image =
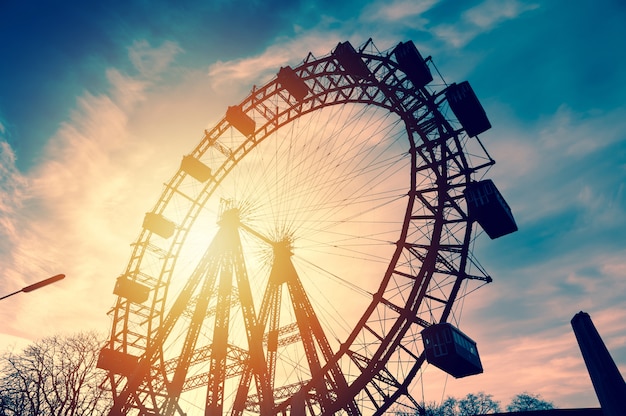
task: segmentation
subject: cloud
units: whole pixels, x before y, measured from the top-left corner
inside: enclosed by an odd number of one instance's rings
[[[211,84],[218,91],[231,88],[235,85],[240,85],[240,89],[249,89],[253,82],[264,83],[277,73],[281,66],[296,66],[306,58],[310,51],[313,55],[327,55],[336,45],[341,36],[335,31],[324,32],[313,30],[294,38],[283,38],[279,39],[260,54],[250,57],[229,61],[219,61],[211,65],[208,70]]]
[[[459,49],[481,34],[492,30],[498,26],[502,22],[515,19],[524,13],[538,8],[539,4],[529,3],[524,3],[517,0],[487,0],[482,3],[472,8],[465,11],[461,16],[461,20],[452,24],[444,24],[438,25],[432,28],[433,32],[440,38],[450,45]]]
[[[208,73],[215,88],[219,88],[234,83],[243,83],[245,86],[247,80],[254,79],[258,79],[269,72],[277,69],[289,62],[289,51],[272,48],[257,56],[234,61],[223,62],[219,61],[210,66]]]
[[[123,109],[131,108],[145,99],[145,94],[146,90],[150,84],[146,81],[128,76],[113,68],[106,70],[106,77],[111,87],[109,94],[114,101]]]
[[[501,22],[514,19],[525,12],[537,9],[540,5],[531,3],[521,2],[517,0],[487,0],[477,6],[466,11],[463,15],[463,20],[483,30],[491,30]]]
[[[372,3],[366,6],[360,16],[360,20],[364,22],[381,22],[394,25],[400,24],[415,28],[423,29],[429,21],[421,16],[437,5],[440,0],[430,0],[417,2],[406,0],[399,0],[391,2],[382,2]]]
[[[163,42],[162,45],[156,48],[151,47],[147,40],[140,40],[134,42],[132,46],[128,48],[129,57],[132,63],[143,78],[149,79],[163,73],[166,68],[172,63],[178,53],[183,51],[177,43],[169,41]]]
[[[434,0],[415,2],[399,0],[392,3],[381,2],[366,4],[354,19],[339,21],[323,14],[311,29],[305,30],[298,26],[294,27],[294,32],[292,36],[278,38],[260,54],[230,61],[219,61],[209,66],[208,73],[212,87],[217,91],[235,88],[241,85],[245,88],[254,83],[264,83],[278,72],[279,68],[286,65],[296,66],[306,58],[309,52],[316,56],[325,56],[335,48],[338,42],[349,40],[356,48],[372,38],[377,48],[384,50],[396,44],[403,39],[399,22],[403,25],[423,29],[427,21],[419,17],[435,6],[440,1]]]
[[[520,393],[524,391],[522,386],[527,386],[527,390],[553,401],[560,408],[563,402],[570,401],[578,394],[588,390],[591,386],[590,380],[577,376],[585,369],[573,335],[566,321],[562,326],[543,331],[539,331],[531,336],[523,335],[508,339],[495,345],[490,345],[482,351],[486,368],[492,372],[492,377],[488,391],[492,391],[500,397],[504,396],[506,389],[510,389],[510,380],[514,379],[516,384],[520,386]]]
[[[11,307],[1,311],[4,329],[9,335],[31,339],[53,332],[71,331],[93,329],[106,330],[106,313],[112,301],[112,288],[115,277],[121,273],[130,243],[138,232],[144,212],[149,211],[159,193],[164,170],[173,173],[169,158],[154,156],[178,143],[169,138],[137,134],[154,121],[140,118],[144,102],[149,102],[149,89],[153,81],[171,62],[177,49],[171,42],[151,50],[145,42],[139,42],[129,49],[130,58],[137,66],[140,75],[132,77],[112,68],[105,70],[111,87],[106,94],[94,95],[88,92],[79,97],[70,116],[50,139],[43,152],[42,162],[24,176],[14,167],[15,156],[7,143],[0,142],[2,165],[0,169],[0,205],[3,237],[9,237],[11,243],[4,246],[0,259],[3,271],[3,291],[17,290],[26,285],[57,273],[66,273],[66,279],[45,289],[10,299]],[[157,97],[155,104],[166,101],[167,97]]]
[[[514,212],[523,223],[531,223],[573,210],[580,210],[578,218],[596,226],[602,223],[606,227],[626,224],[626,213],[624,207],[623,179],[626,173],[619,155],[623,148],[623,132],[626,128],[626,108],[617,108],[607,111],[576,112],[563,104],[556,113],[533,124],[529,123],[522,125],[495,107],[492,116],[500,122],[483,140],[497,163],[491,174],[496,176],[497,184],[502,184]],[[621,170],[615,170],[615,166],[622,166]]]
[[[118,271],[112,268],[111,259],[120,258],[127,241],[120,237],[125,235],[122,224],[129,226],[129,217],[122,216],[119,207],[114,207],[114,201],[120,194],[131,195],[130,190],[124,180],[129,168],[124,169],[112,157],[128,137],[126,129],[126,116],[108,96],[95,97],[88,94],[81,98],[70,122],[65,123],[53,138],[45,152],[45,162],[30,171],[21,210],[12,217],[20,231],[12,243],[13,266],[7,280],[17,289],[26,284],[57,273],[66,273],[67,279],[55,286],[14,300],[11,314],[5,313],[6,330],[25,336],[34,337],[53,328],[60,332],[67,323],[78,321],[88,326],[90,322],[101,322],[105,308],[101,301],[107,298],[95,294],[109,292],[111,277]],[[37,316],[44,311],[36,305],[43,300],[53,304],[45,316]],[[90,300],[88,304],[76,299]]]
[[[11,243],[19,237],[20,228],[14,218],[21,208],[25,190],[27,183],[27,179],[15,168],[16,157],[9,144],[0,137],[0,240],[0,252],[5,253],[10,252]],[[0,135],[5,133],[4,127],[0,124]],[[10,266],[10,261],[8,258],[6,266]]]
[[[547,151],[563,154],[568,158],[583,158],[608,146],[613,143],[622,139],[626,121],[624,115],[626,108],[617,108],[607,112],[591,111],[584,113],[577,113],[566,105],[561,105],[551,119],[543,123],[539,132],[542,147]]]

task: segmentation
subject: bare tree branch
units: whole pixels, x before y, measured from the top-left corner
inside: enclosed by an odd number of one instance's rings
[[[105,376],[105,372],[95,367],[101,343],[100,338],[93,331],[69,336],[56,336],[45,338],[30,345],[19,353],[7,352],[0,356],[0,416],[32,415],[51,416],[70,416],[105,415],[111,404],[111,398],[100,387],[101,382]]]

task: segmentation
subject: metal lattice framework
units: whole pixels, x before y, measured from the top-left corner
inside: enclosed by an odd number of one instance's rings
[[[115,401],[111,414],[175,415],[192,414],[382,414],[391,407],[417,411],[420,405],[409,395],[424,361],[420,331],[433,324],[455,319],[455,303],[468,287],[475,288],[492,280],[471,256],[472,222],[468,217],[463,191],[479,172],[494,163],[476,137],[469,137],[450,112],[444,97],[445,84],[416,87],[401,68],[392,51],[379,52],[370,40],[342,63],[335,52],[318,59],[311,54],[292,71],[307,85],[304,95],[297,97],[278,77],[257,88],[237,106],[239,118],[227,116],[208,131],[189,155],[211,173],[200,179],[183,165],[170,180],[151,213],[174,223],[171,235],[161,236],[146,222],[132,249],[131,259],[120,279],[138,284],[149,292],[141,302],[121,293],[111,311],[112,331],[106,349],[115,353],[121,368],[110,369],[107,382]],[[341,329],[333,328],[333,318],[347,319]],[[255,122],[249,132],[240,120]],[[325,294],[330,299],[325,303],[317,299]]]

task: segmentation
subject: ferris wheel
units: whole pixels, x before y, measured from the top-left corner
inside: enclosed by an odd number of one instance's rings
[[[420,377],[420,369],[428,362],[457,377],[483,372],[474,342],[457,329],[457,306],[465,294],[492,280],[472,255],[471,246],[477,234],[476,221],[492,239],[517,230],[509,207],[491,181],[480,176],[494,162],[476,136],[491,127],[468,82],[449,85],[433,82],[431,58],[423,59],[411,40],[381,53],[370,40],[356,50],[349,42],[342,42],[326,57],[308,56],[297,67],[284,66],[271,81],[253,90],[241,103],[228,107],[222,120],[202,134],[200,142],[183,160],[151,211],[147,212],[126,269],[116,281],[110,338],[100,354],[98,366],[108,371],[106,383],[114,398],[110,415],[278,415],[384,414],[390,408],[419,412],[420,404],[410,393]]]

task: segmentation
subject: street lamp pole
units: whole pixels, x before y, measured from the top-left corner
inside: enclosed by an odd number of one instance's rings
[[[25,287],[20,290],[14,292],[4,296],[0,297],[0,300],[7,298],[21,292],[30,292],[36,290],[40,288],[56,282],[63,279],[66,276],[63,274],[59,274],[46,279],[41,281]]]

